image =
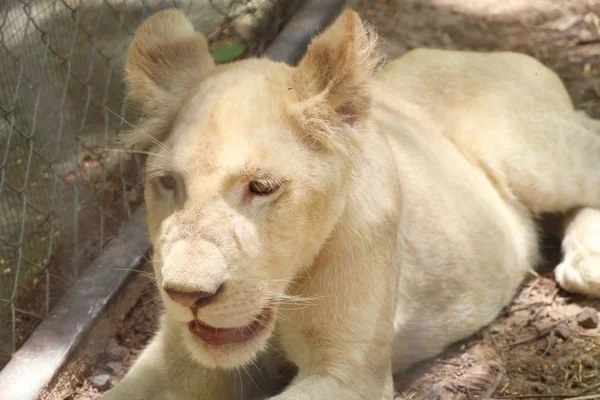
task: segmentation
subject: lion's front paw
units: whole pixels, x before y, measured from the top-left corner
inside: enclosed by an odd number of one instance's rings
[[[593,296],[600,297],[600,253],[594,254],[588,254],[576,253],[567,258],[557,266],[555,273],[555,277],[558,283],[566,290],[570,292]]]
[[[591,209],[581,210],[567,230],[563,243],[564,260],[557,266],[555,272],[556,281],[565,289],[571,292],[600,297],[600,211]]]

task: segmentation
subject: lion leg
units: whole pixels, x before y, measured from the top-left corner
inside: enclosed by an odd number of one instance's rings
[[[208,370],[193,364],[179,346],[172,346],[165,339],[163,330],[161,330],[147,347],[121,382],[103,396],[102,400],[168,400],[201,398],[205,400],[238,400],[234,385],[234,377],[220,372],[212,373]],[[201,392],[204,396],[198,397]]]
[[[505,177],[510,188],[520,202],[534,213],[560,213],[583,207],[600,208],[600,122],[574,111],[566,114],[539,116],[547,119],[547,123],[528,132],[524,132],[515,138],[519,148],[513,148],[511,154],[503,159]]]
[[[583,208],[576,211],[566,219],[565,232],[562,244],[563,260],[555,269],[555,277],[559,284],[566,290],[576,293],[593,296],[600,297],[600,209]]]
[[[592,119],[580,112],[574,112],[567,117],[563,116],[556,117],[556,124],[546,124],[544,132],[536,132],[523,140],[533,140],[528,146],[530,150],[523,152],[509,169],[510,184],[518,199],[535,213],[547,212],[554,213],[571,213],[563,221],[562,261],[555,270],[555,276],[558,282],[565,290],[586,295],[600,296],[600,121]]]
[[[508,162],[510,185],[519,200],[535,213],[545,212],[556,213],[570,213],[563,221],[562,261],[555,270],[556,279],[563,288],[569,291],[587,295],[600,296],[600,121],[592,119],[582,112],[575,112],[555,117],[556,123],[544,124],[544,129],[522,137],[529,149]]]
[[[318,376],[309,376],[296,383],[291,385],[290,389],[277,396],[269,398],[269,400],[310,400],[333,399],[356,400],[370,399],[377,400],[393,400],[394,393],[392,376],[390,374],[383,387],[373,387],[372,393],[378,393],[367,397],[359,394],[351,388],[346,386],[335,377],[326,375]]]

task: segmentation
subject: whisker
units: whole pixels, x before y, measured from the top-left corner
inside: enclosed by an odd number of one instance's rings
[[[239,368],[235,368],[238,374],[240,383],[240,392],[241,398],[244,398],[243,393],[244,386],[242,377]]]
[[[255,361],[251,359],[250,362],[258,372],[260,375],[264,383],[266,380],[263,374],[262,373],[261,369]]]
[[[166,150],[168,150],[166,146],[151,135],[144,131],[143,130],[119,115],[114,111],[104,104],[103,107],[105,108],[114,115],[118,118],[120,119],[130,127],[141,133],[154,143],[156,145]]]
[[[268,340],[265,344],[267,348],[274,351],[280,355],[281,357],[285,359],[285,355],[275,346],[269,341]]]
[[[241,369],[242,367],[248,377],[257,389],[260,390],[259,386],[256,383],[249,372],[248,371],[244,365],[241,365]]]
[[[163,155],[159,153],[141,150],[135,149],[127,149],[113,148],[109,148],[95,147],[94,149],[102,151],[110,152],[125,153],[132,153],[148,155],[159,157],[163,159],[168,161],[168,158]]]

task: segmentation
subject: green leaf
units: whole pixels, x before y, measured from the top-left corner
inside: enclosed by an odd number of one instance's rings
[[[234,60],[242,55],[245,51],[247,47],[243,44],[231,44],[227,45],[223,45],[218,47],[213,51],[212,55],[215,61],[215,62],[219,63],[226,62]]]

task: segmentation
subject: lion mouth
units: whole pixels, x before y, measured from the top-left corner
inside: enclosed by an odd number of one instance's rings
[[[191,333],[207,344],[216,345],[222,345],[243,342],[256,337],[266,328],[273,317],[273,309],[267,306],[250,324],[242,327],[230,328],[217,328],[204,324],[196,319],[188,323],[188,327]]]

